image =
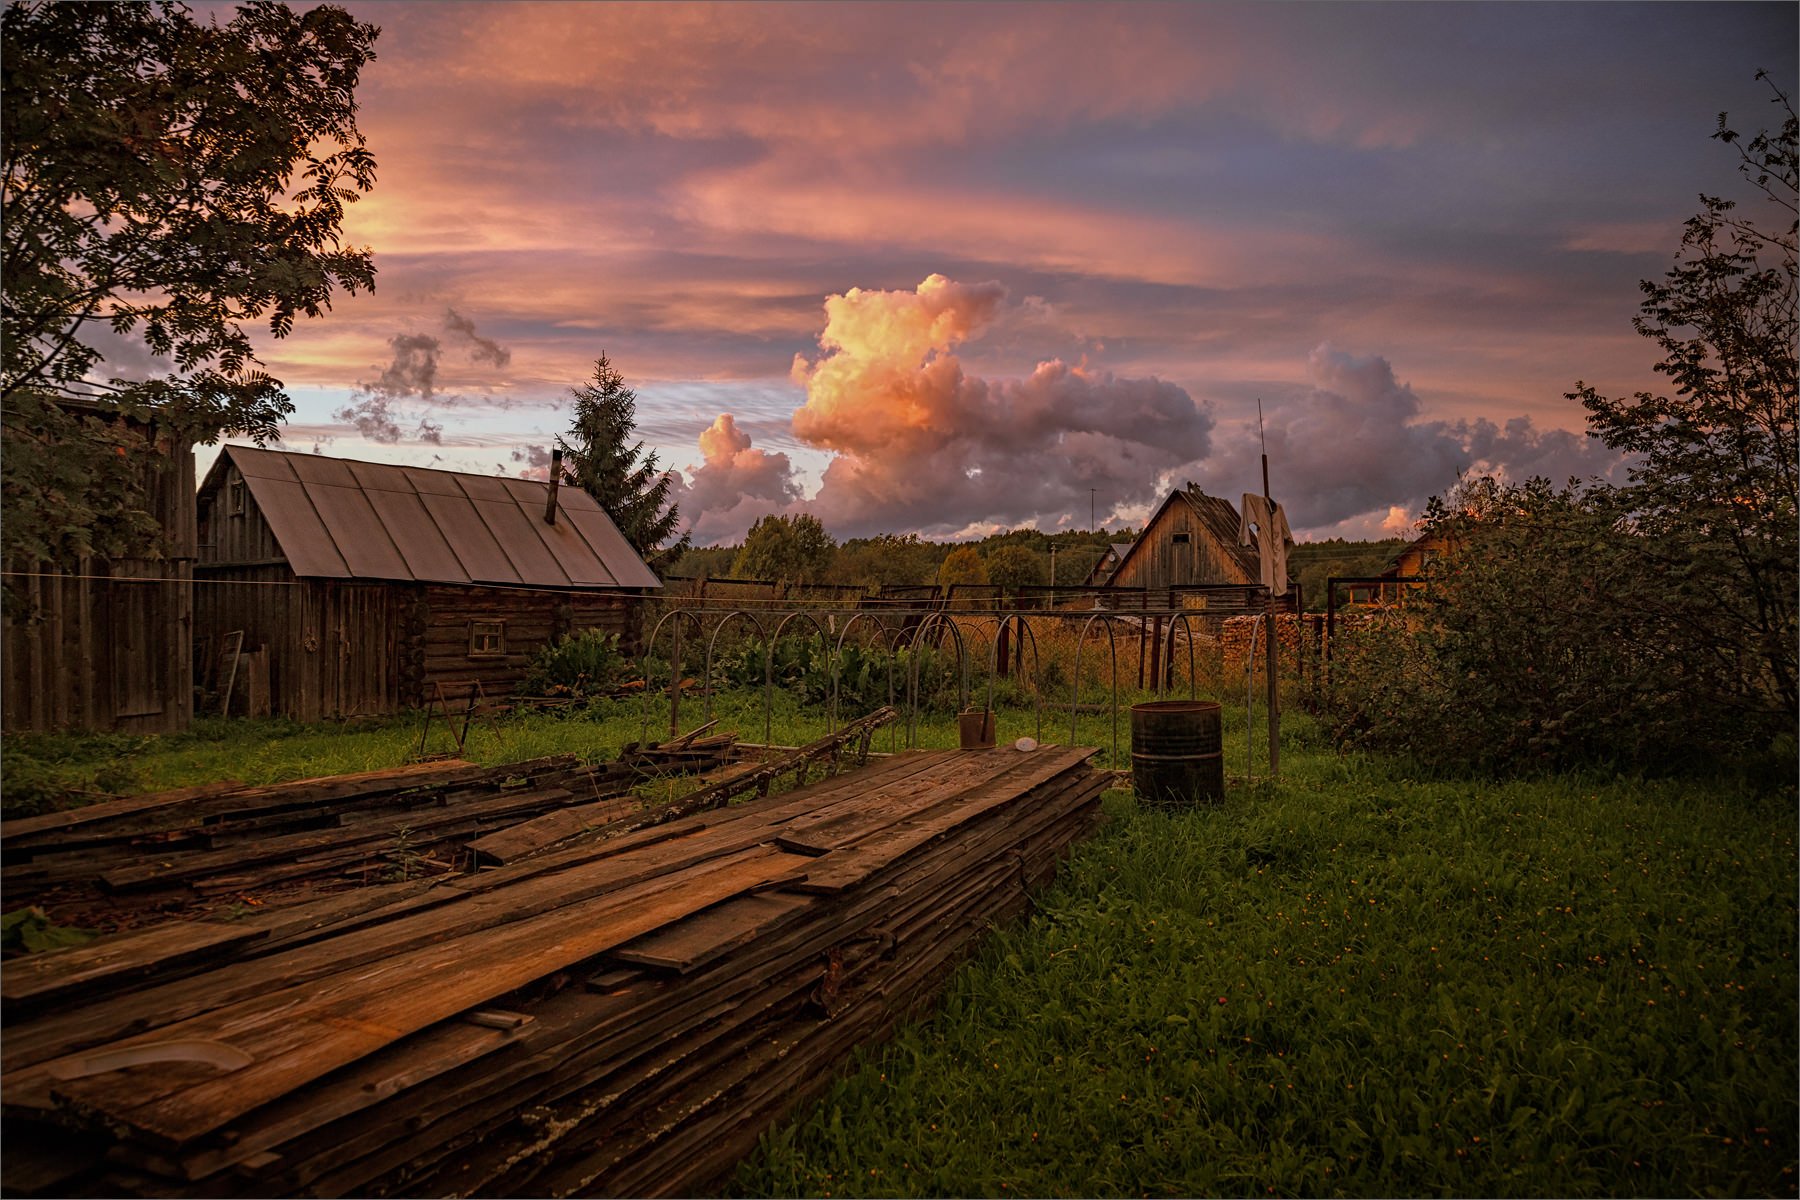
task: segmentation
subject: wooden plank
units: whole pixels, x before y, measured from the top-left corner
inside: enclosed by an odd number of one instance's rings
[[[1082,764],[1096,750],[1076,748],[1030,755],[1031,763],[1013,778],[1001,778],[870,834],[828,855],[802,886],[808,891],[835,892],[860,883],[914,849],[995,808],[1017,801],[1032,788]]]
[[[769,893],[740,897],[667,926],[610,951],[609,958],[622,962],[673,970],[685,974],[791,920],[812,907],[812,897],[797,894]]]
[[[0,842],[11,846],[40,840],[43,835],[93,823],[113,821],[124,817],[137,816],[198,799],[215,797],[244,789],[248,786],[234,779],[197,786],[99,801],[79,808],[0,822]]]
[[[363,1112],[407,1090],[495,1052],[520,1044],[521,1028],[496,1028],[452,1018],[364,1059],[313,1088],[293,1093],[260,1110],[240,1130],[229,1130],[219,1145],[182,1155],[167,1172],[196,1182],[350,1115]]]
[[[643,808],[643,800],[627,794],[557,810],[466,843],[466,848],[474,854],[477,862],[504,864],[639,813]]]
[[[237,868],[268,862],[291,861],[316,850],[336,850],[420,834],[480,812],[492,815],[551,807],[569,798],[569,792],[558,788],[541,791],[503,792],[490,799],[480,798],[438,808],[368,819],[338,828],[275,836],[215,850],[173,856],[153,855],[149,860],[101,872],[100,883],[111,892],[147,890],[186,882]],[[270,878],[289,877],[293,872],[275,872]]]
[[[958,751],[929,776],[918,776],[890,786],[877,788],[787,822],[777,843],[782,847],[799,853],[821,855],[924,809],[1010,773],[1043,768],[1048,761],[1041,751],[1027,755],[1009,748],[984,751]]]
[[[307,1083],[416,1031],[731,896],[798,875],[796,857],[774,850],[750,850],[658,882],[559,909],[530,922],[520,922],[411,951],[371,968],[358,968],[298,989],[284,989],[108,1046],[109,1051],[172,1041],[198,1040],[221,1043],[251,1055],[250,1066],[192,1083],[144,1103],[142,1081],[95,1075],[62,1083],[56,1090],[85,1109],[105,1114],[153,1140],[178,1148]],[[55,1061],[44,1069],[54,1076]]]
[[[245,925],[210,922],[175,922],[99,939],[85,945],[10,960],[0,978],[0,997],[9,1005],[38,1004],[82,990],[132,977],[151,975],[170,966],[185,963],[268,937],[268,930]]]

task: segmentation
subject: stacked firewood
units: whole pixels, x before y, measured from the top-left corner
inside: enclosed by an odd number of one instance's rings
[[[1094,825],[1105,777],[1086,765],[1091,749],[908,752],[798,789],[541,852],[449,881],[409,881],[374,887],[360,908],[338,897],[235,926],[204,922],[166,926],[156,947],[96,961],[94,946],[45,955],[90,955],[81,981],[10,1002],[2,1064],[8,1194],[229,1195],[447,1195],[695,1194],[720,1180],[776,1118],[822,1086],[848,1054],[917,1009],[988,926],[1019,911],[1070,845]]]

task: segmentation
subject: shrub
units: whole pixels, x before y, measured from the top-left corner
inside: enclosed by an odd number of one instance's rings
[[[1433,501],[1433,529],[1453,530],[1460,548],[1430,568],[1428,587],[1400,608],[1362,621],[1334,644],[1329,712],[1341,738],[1367,747],[1402,752],[1445,768],[1490,773],[1534,772],[1592,765],[1659,772],[1762,756],[1780,731],[1752,710],[1718,701],[1731,693],[1732,662],[1691,652],[1686,624],[1665,604],[1669,585],[1611,489],[1556,488],[1539,479],[1519,487],[1482,478],[1465,484],[1446,506]]]
[[[595,629],[588,629],[568,636],[539,650],[520,687],[527,694],[585,698],[614,691],[627,673],[628,659],[620,652],[618,635]]]

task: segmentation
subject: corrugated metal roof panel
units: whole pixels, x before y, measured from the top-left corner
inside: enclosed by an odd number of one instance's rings
[[[541,482],[235,447],[225,449],[251,485],[251,490],[297,574],[317,577],[478,582],[532,586],[660,588],[661,584],[593,499],[577,488],[559,488],[559,520],[553,527],[541,520],[548,486]]]
[[[426,494],[419,498],[441,531],[454,531],[454,537],[448,537],[449,545],[471,581],[496,583],[523,583],[523,579],[476,510],[476,505],[459,491],[457,495]]]
[[[266,451],[245,452],[244,448],[227,446],[226,450],[233,463],[246,479],[269,478],[296,482],[298,478],[288,460],[294,456],[286,453]]]
[[[390,536],[411,573],[411,578],[443,582],[467,582],[471,578],[435,520],[416,493],[369,489],[364,492],[377,518]]]
[[[349,577],[351,573],[331,536],[318,518],[304,485],[292,480],[246,474],[245,478],[258,508],[268,522],[277,542],[295,573],[302,576]]]
[[[508,491],[528,518],[535,533],[573,583],[594,586],[616,586],[615,578],[579,530],[568,518],[569,509],[598,508],[591,497],[578,489],[566,487],[558,489],[558,513],[555,525],[544,522],[545,489],[525,480],[506,480]]]
[[[311,484],[306,486],[307,494],[353,577],[367,579],[411,579],[412,572],[383,526],[368,498],[361,488]]]
[[[298,479],[303,483],[310,485],[319,484],[352,488],[360,486],[347,461],[308,454],[291,454],[286,456]]]
[[[506,486],[506,482],[502,478],[461,473],[456,475],[456,481],[470,498],[482,501],[513,503],[512,497]],[[542,493],[540,489],[540,503],[542,502]],[[539,485],[541,490],[548,485]]]
[[[473,505],[513,564],[521,578],[552,585],[567,586],[571,581],[532,527],[531,519],[509,498],[503,501],[476,500]]]
[[[461,497],[466,494],[457,482],[459,477],[456,473],[438,471],[425,468],[402,467],[397,470],[415,490],[422,495],[432,494]]]
[[[630,588],[660,588],[662,583],[636,553],[608,516],[596,504],[590,508],[569,507],[565,512],[568,521],[583,537],[611,572],[619,586]]]

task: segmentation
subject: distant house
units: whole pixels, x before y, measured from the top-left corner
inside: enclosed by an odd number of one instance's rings
[[[1110,544],[1082,582],[1082,586],[1104,586],[1111,583],[1113,573],[1129,551],[1132,543],[1127,542]]]
[[[192,715],[192,569],[194,552],[194,462],[190,443],[156,423],[126,417],[96,405],[65,401],[63,405],[110,424],[121,437],[122,469],[139,471],[145,487],[146,508],[163,531],[160,545],[144,546],[142,556],[109,560],[91,557],[58,564],[9,564],[8,602],[0,614],[0,671],[3,675],[2,725],[7,732],[67,728],[147,734],[186,730]]]
[[[272,711],[299,720],[390,711],[427,703],[440,683],[480,682],[490,695],[512,690],[539,649],[559,636],[594,627],[633,637],[641,597],[661,584],[591,496],[571,486],[556,489],[554,521],[545,516],[551,488],[542,482],[226,446],[199,491],[196,633],[211,654],[241,638],[243,654],[258,655]]]
[[[1239,545],[1240,516],[1230,501],[1207,495],[1192,483],[1171,493],[1150,518],[1141,535],[1128,547],[1107,581],[1112,586],[1146,589],[1151,607],[1162,607],[1176,601],[1186,607],[1220,607],[1198,593],[1182,596],[1178,589],[1222,585],[1257,586],[1261,575],[1256,549]],[[1290,590],[1285,602],[1291,604],[1294,593]],[[1228,601],[1228,595],[1221,593],[1220,602]]]
[[[1420,536],[1401,550],[1381,573],[1380,579],[1396,581],[1348,586],[1349,603],[1403,603],[1411,587],[1398,581],[1405,579],[1416,579],[1426,574],[1431,565],[1456,549],[1456,538],[1441,532],[1432,532]]]

